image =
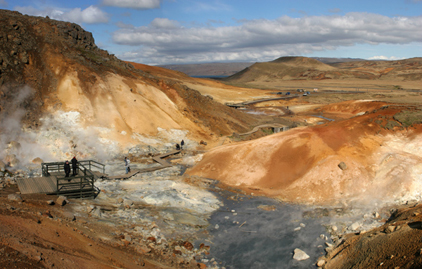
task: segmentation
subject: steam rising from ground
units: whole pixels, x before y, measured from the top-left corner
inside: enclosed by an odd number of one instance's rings
[[[39,158],[44,161],[56,161],[68,159],[76,155],[80,158],[94,157],[100,160],[104,160],[113,154],[118,154],[118,149],[117,143],[100,138],[100,134],[109,131],[94,127],[82,128],[80,118],[79,112],[73,111],[67,112],[61,111],[57,111],[50,115],[40,119],[42,125],[36,130],[23,127],[22,121],[26,113],[29,113],[25,106],[32,100],[34,92],[30,87],[26,86],[16,90],[5,88],[1,89],[7,92],[9,101],[3,102],[3,106],[0,112],[0,159],[14,167],[20,168],[31,163],[35,158]]]

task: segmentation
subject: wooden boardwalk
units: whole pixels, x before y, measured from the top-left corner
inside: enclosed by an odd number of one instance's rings
[[[37,193],[50,194],[56,193],[57,189],[57,179],[56,175],[52,175],[47,177],[23,178],[17,179],[18,188],[22,194],[33,194]],[[70,191],[84,189],[89,189],[87,184],[82,183],[82,188],[80,188],[81,177],[69,177],[64,180],[70,186],[62,186],[59,191]],[[52,173],[55,174],[60,174],[58,173]]]
[[[51,176],[50,177],[46,177],[24,178],[20,178],[16,180],[21,194],[26,194],[43,193],[47,194],[56,192],[57,188],[57,180],[55,176]]]
[[[127,174],[112,176],[107,177],[107,179],[113,179],[126,180],[139,173],[142,173],[151,172],[163,169],[172,166],[172,164],[166,160],[162,159],[168,156],[177,154],[181,152],[181,150],[175,150],[153,157],[153,160],[162,165],[160,166],[147,168],[141,169],[133,169]]]

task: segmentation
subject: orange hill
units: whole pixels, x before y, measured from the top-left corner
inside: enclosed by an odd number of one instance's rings
[[[386,106],[379,110],[383,103],[372,103],[373,112],[360,116],[319,126],[298,128],[283,133],[279,133],[255,140],[219,147],[205,154],[202,161],[190,170],[187,174],[220,180],[223,183],[257,193],[280,198],[285,201],[324,204],[331,204],[338,201],[344,202],[358,198],[362,201],[382,198],[386,201],[409,195],[415,195],[420,187],[416,175],[422,169],[418,165],[422,160],[420,153],[411,147],[422,142],[422,126],[406,129],[394,118],[404,107]],[[368,102],[363,102],[362,113],[368,109]],[[347,167],[344,171],[338,166],[343,161]]]

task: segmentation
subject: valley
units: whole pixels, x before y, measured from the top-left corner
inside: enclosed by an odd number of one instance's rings
[[[217,80],[191,77],[178,71],[121,60],[96,46],[92,34],[75,24],[0,9],[0,170],[0,239],[1,265],[6,268],[16,265],[20,268],[367,268],[382,266],[389,268],[419,268],[422,263],[421,223],[422,119],[421,58],[392,61],[354,61],[339,63],[323,63],[307,57],[283,57],[267,63],[257,63],[227,78]],[[105,176],[96,179],[95,185],[100,192],[94,199],[76,199],[38,193],[23,194],[17,182],[42,176],[41,163],[69,161],[74,156],[79,160],[95,160],[105,165]],[[143,171],[125,176],[124,157],[130,158],[132,171]],[[182,140],[185,144],[180,151],[173,152]]]

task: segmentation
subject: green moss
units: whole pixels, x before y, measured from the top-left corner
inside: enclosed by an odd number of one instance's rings
[[[393,118],[397,121],[401,123],[406,128],[414,124],[417,124],[422,123],[422,111],[404,111],[397,113]]]
[[[393,127],[401,127],[401,126],[397,121],[389,120],[385,126],[384,127],[385,129],[392,130],[395,128]]]

